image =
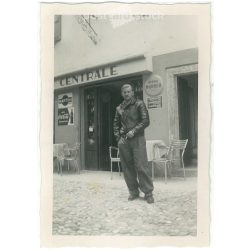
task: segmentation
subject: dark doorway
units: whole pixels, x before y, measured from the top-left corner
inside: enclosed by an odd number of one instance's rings
[[[110,166],[109,151],[109,146],[114,145],[112,146],[117,146],[117,143],[114,137],[113,132],[113,120],[115,113],[116,107],[122,102],[122,98],[120,94],[120,86],[114,85],[108,86],[99,88],[99,109],[100,113],[99,120],[99,134],[100,138],[99,143],[99,168],[102,170],[109,170]]]
[[[196,73],[194,74],[183,75],[177,77],[178,95],[178,100],[179,122],[179,135],[180,139],[188,139],[188,144],[184,156],[184,162],[186,166],[193,166],[191,167],[197,166],[197,158],[198,136],[198,74]]]
[[[97,132],[98,127],[97,126],[98,122],[97,105],[97,88],[87,88],[84,92],[84,127],[85,129],[84,134],[85,134],[84,138],[85,138],[84,144],[85,156],[85,168],[91,170],[97,170],[98,168],[98,136]]]
[[[121,86],[125,83],[131,83],[134,87],[135,91],[135,95],[142,99],[142,77],[134,77],[132,78],[105,83],[96,86],[86,87],[84,91],[85,107],[84,124],[85,122],[85,168],[92,170],[105,170],[109,171],[110,169],[109,146],[117,146],[117,143],[113,133],[113,121],[115,114],[116,108],[122,101],[121,90]],[[117,171],[116,166],[114,166],[114,171]]]

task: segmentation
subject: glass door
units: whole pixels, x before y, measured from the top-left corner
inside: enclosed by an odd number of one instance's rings
[[[84,118],[82,121],[84,125],[84,140],[85,146],[84,151],[85,165],[85,169],[94,170],[103,170],[110,171],[109,146],[117,146],[117,143],[113,134],[113,121],[116,108],[123,100],[121,93],[121,86],[125,83],[129,83],[133,85],[136,97],[143,99],[142,82],[142,78],[140,77],[115,81],[97,86],[88,87],[84,88]]]
[[[97,89],[95,88],[89,88],[91,89],[86,89],[85,94],[85,113],[84,117],[85,117],[84,121],[85,125],[85,165],[86,169],[98,169],[98,146],[97,115]]]

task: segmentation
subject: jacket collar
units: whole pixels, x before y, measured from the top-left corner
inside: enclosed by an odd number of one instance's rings
[[[124,109],[130,105],[132,105],[138,100],[134,97],[132,97],[129,101],[125,101],[125,99],[121,104],[121,108]]]

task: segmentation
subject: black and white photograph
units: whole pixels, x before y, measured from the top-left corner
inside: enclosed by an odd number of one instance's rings
[[[13,0],[2,2],[0,10],[1,40],[0,52],[1,70],[1,182],[1,249],[90,249],[165,249],[172,250],[180,248],[221,250],[250,249],[249,232],[250,210],[249,193],[250,187],[248,162],[250,133],[249,104],[250,85],[248,79],[250,51],[249,16],[250,1],[245,0],[231,1],[168,1],[146,0],[111,2],[93,0],[80,2],[73,0],[61,1]]]
[[[209,43],[200,47],[201,35],[209,38],[209,21],[203,23],[195,5],[190,5],[190,14],[185,6],[174,6],[174,11],[153,13],[147,11],[133,12],[133,6],[123,8],[123,4],[105,6],[109,8],[107,15],[97,11],[86,11],[83,6],[70,6],[74,10],[66,13],[67,5],[58,5],[45,6],[44,15],[50,15],[50,21],[47,32],[53,40],[49,50],[53,57],[52,63],[46,65],[51,76],[48,84],[51,89],[49,111],[52,116],[52,127],[48,127],[51,143],[47,149],[51,166],[48,170],[50,184],[45,188],[52,194],[46,197],[51,201],[51,208],[45,212],[51,218],[45,223],[50,229],[50,238],[56,237],[109,236],[136,236],[142,239],[149,237],[160,237],[170,239],[182,239],[176,246],[187,240],[186,246],[190,245],[203,237],[203,246],[207,245],[209,236],[209,175],[209,123],[210,111],[205,111],[209,104],[209,67],[202,67],[204,62],[209,64],[209,58],[204,58],[204,54],[209,56]],[[209,20],[209,4],[203,4],[201,10]]]

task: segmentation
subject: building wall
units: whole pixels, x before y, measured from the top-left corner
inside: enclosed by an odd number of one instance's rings
[[[68,89],[55,92],[54,98],[55,106],[54,110],[55,112],[55,125],[54,123],[55,128],[54,133],[54,137],[55,143],[67,143],[71,146],[75,143],[80,141],[80,107],[79,92],[79,88],[73,88],[75,89],[70,88],[72,89]],[[58,95],[65,93],[69,93],[72,92],[73,94],[73,98],[74,116],[74,125],[58,125]]]
[[[164,141],[168,146],[169,142],[169,127],[168,101],[167,103],[168,94],[166,86],[167,82],[166,77],[166,69],[170,68],[189,64],[193,64],[198,62],[198,49],[189,49],[187,50],[179,51],[171,53],[153,57],[152,59],[153,63],[153,74],[159,75],[162,79],[164,88],[162,94],[162,108],[149,109],[150,122],[150,126],[146,129],[145,134],[147,140],[155,140],[159,139]],[[84,152],[83,133],[81,136],[81,123],[83,124],[84,118],[82,110],[80,115],[81,105],[80,98],[84,98],[83,97],[83,92],[81,97],[80,96],[79,87],[73,88],[68,88],[64,90],[57,90],[55,93],[55,126],[54,137],[55,143],[63,143],[65,142],[71,145],[82,140],[82,144],[81,157],[82,168],[84,168]],[[58,94],[73,92],[73,105],[75,113],[75,120],[73,126],[58,126]],[[151,74],[143,74],[143,85],[147,80]],[[146,93],[143,87],[143,95],[145,103],[147,103],[147,98],[149,97]],[[156,170],[156,175],[160,172]],[[79,157],[79,163],[80,161],[80,155]]]
[[[77,22],[76,17],[67,15],[61,17],[62,27],[61,41],[55,45],[55,75],[58,75],[83,69],[89,66],[95,66],[95,65],[137,54],[148,53],[155,56],[185,49],[197,47],[197,16],[161,16],[161,19],[151,20],[135,20],[119,26],[114,26],[110,20],[101,19],[91,21],[92,25],[100,37],[100,42],[96,45],[93,43]]]
[[[164,87],[162,94],[162,108],[149,110],[151,125],[145,130],[146,139],[163,139],[169,145],[168,130],[169,130],[168,123],[169,116],[167,102],[168,95],[166,85],[166,69],[170,68],[198,62],[198,49],[192,49],[197,47],[197,18],[194,16],[165,16],[162,20],[135,21],[116,27],[112,26],[112,23],[107,20],[99,21],[93,21],[93,26],[101,38],[100,42],[96,45],[91,41],[76,20],[74,16],[62,16],[62,28],[61,41],[56,44],[54,56],[55,62],[55,76],[86,69],[86,68],[98,65],[129,56],[145,53],[152,55],[153,74],[159,75],[162,79]],[[80,114],[80,97],[79,88],[67,88],[69,89],[55,91],[55,121],[54,142],[57,143],[65,142],[71,145],[80,140],[81,132],[80,119],[83,119],[83,114]],[[73,103],[75,114],[75,124],[72,126],[58,126],[58,95],[64,93],[73,92]],[[143,74],[143,83],[147,80],[150,74]],[[144,90],[144,101],[147,102],[147,95]],[[82,163],[84,162],[82,157]]]
[[[166,86],[167,82],[166,77],[166,69],[170,68],[189,64],[193,64],[198,62],[198,51],[195,47],[194,49],[189,49],[161,55],[152,58],[153,62],[153,74],[159,75],[162,79],[164,87],[162,94],[162,108],[153,109],[149,109],[149,113],[151,122],[151,124],[146,130],[146,139],[149,140],[162,139],[168,146],[169,142],[170,144],[168,134],[169,128],[168,119],[169,119],[167,98],[168,98],[167,88]],[[144,90],[144,100],[146,103],[147,95]],[[149,76],[149,75],[144,76],[144,83]]]

